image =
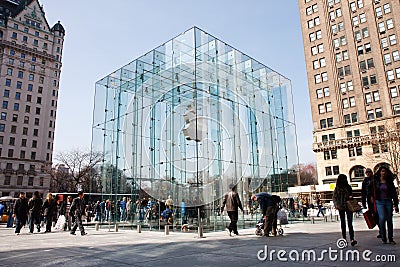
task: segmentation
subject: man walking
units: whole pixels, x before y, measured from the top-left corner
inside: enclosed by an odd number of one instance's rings
[[[362,197],[362,204],[364,209],[368,208],[373,214],[374,219],[377,224],[379,229],[379,217],[376,209],[372,200],[374,198],[373,191],[373,189],[371,192],[370,188],[372,187],[372,183],[374,179],[374,176],[372,171],[370,168],[366,168],[365,171],[365,177],[362,183],[362,191],[361,189]],[[377,238],[381,238],[381,236],[378,232]]]
[[[14,212],[13,216],[16,220],[16,224],[15,235],[19,235],[21,228],[25,225],[27,221],[29,208],[27,199],[25,198],[25,194],[24,192],[20,192],[19,198],[16,202],[14,208]]]
[[[237,228],[238,214],[238,207],[244,213],[243,208],[238,193],[236,192],[236,188],[237,187],[232,184],[228,187],[230,187],[231,191],[225,194],[223,200],[222,206],[221,208],[221,212],[223,211],[225,206],[229,217],[231,222],[230,223],[228,227],[230,237],[232,232],[236,235],[239,235]]]
[[[30,233],[34,233],[34,228],[35,224],[38,232],[40,232],[41,225],[41,217],[40,219],[43,203],[42,199],[41,199],[38,191],[35,191],[32,198],[30,199],[28,203],[29,209],[29,227]]]
[[[71,235],[75,235],[75,232],[78,226],[82,236],[86,235],[87,234],[84,229],[83,227],[82,220],[82,216],[85,210],[85,206],[83,198],[84,196],[84,192],[82,191],[78,191],[78,197],[73,200],[70,210],[70,215],[72,219],[73,226],[70,232]]]

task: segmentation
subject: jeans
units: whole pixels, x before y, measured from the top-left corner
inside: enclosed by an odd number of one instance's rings
[[[37,214],[30,213],[29,218],[29,227],[30,233],[33,233],[34,231],[34,226],[35,224],[39,233],[40,231],[41,225],[40,227],[41,222],[40,218],[40,214],[41,213]]]
[[[379,218],[379,222],[380,234],[382,238],[383,241],[387,241],[387,236],[390,242],[391,241],[393,240],[393,204],[391,200],[376,200],[376,205],[378,213]],[[386,224],[387,222],[388,234],[389,235],[386,235]]]
[[[126,209],[120,209],[120,213],[121,213],[120,217],[120,221],[125,221],[126,219]]]
[[[317,217],[319,217],[319,214],[322,214],[322,216],[325,216],[323,212],[323,208],[322,207],[318,207],[318,210]]]
[[[347,217],[347,221],[349,230],[350,240],[354,240],[354,231],[352,222],[353,220],[353,212],[352,212],[348,210],[339,210],[339,213],[341,224],[342,237],[345,239],[346,239],[346,218],[344,217]]]

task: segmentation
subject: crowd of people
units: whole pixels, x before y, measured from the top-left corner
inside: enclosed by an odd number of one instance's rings
[[[41,227],[45,225],[45,233],[51,232],[57,221],[63,218],[64,222],[62,227],[64,231],[69,230],[73,236],[78,227],[82,235],[86,235],[82,222],[82,217],[86,211],[86,206],[83,199],[84,195],[84,191],[78,191],[78,196],[73,199],[69,195],[65,201],[54,198],[53,194],[48,193],[44,202],[37,191],[35,191],[32,198],[27,199],[24,192],[20,192],[19,197],[14,204],[13,209],[12,217],[15,221],[15,234],[19,235],[23,226],[28,225],[29,232],[33,234],[36,227],[37,232],[41,232]]]

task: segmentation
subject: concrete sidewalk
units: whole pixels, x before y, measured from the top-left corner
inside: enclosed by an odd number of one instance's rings
[[[377,230],[368,230],[363,218],[357,218],[354,223],[358,244],[355,248],[350,247],[342,249],[338,249],[337,240],[341,237],[339,222],[332,222],[311,224],[310,222],[292,224],[283,227],[285,232],[283,236],[273,237],[268,238],[255,236],[254,229],[239,230],[240,236],[231,237],[225,232],[205,233],[203,238],[197,238],[197,233],[171,232],[167,237],[163,232],[145,231],[138,234],[136,230],[121,229],[116,233],[103,228],[96,232],[94,228],[87,228],[88,235],[83,237],[79,235],[73,236],[63,231],[55,231],[51,233],[39,233],[29,234],[27,228],[22,229],[21,234],[16,237],[14,230],[1,225],[0,230],[0,266],[173,266],[265,266],[269,264],[276,266],[343,266],[350,263],[359,266],[399,266],[400,258],[400,216],[396,214],[394,220],[396,245],[383,245],[380,240],[376,238]],[[286,255],[280,254],[284,258],[288,258],[287,262],[278,260],[277,252],[273,252],[272,263],[269,258],[264,261],[258,259],[257,254],[262,258],[267,245],[268,255],[273,251],[283,250]],[[360,261],[345,261],[346,253],[355,253],[359,253]],[[331,254],[331,258],[338,254],[338,259],[330,260],[328,252],[323,254],[323,260],[319,261],[322,250],[338,250]],[[376,256],[391,258],[392,262],[374,262]],[[308,261],[308,254],[313,252],[303,250],[315,250],[316,260]],[[372,262],[366,262],[362,257],[363,253],[370,258]],[[295,258],[299,252],[299,261],[293,261],[289,257]],[[368,256],[366,250],[370,250],[372,254]],[[306,259],[302,262],[302,253]],[[344,256],[340,261],[340,254]]]

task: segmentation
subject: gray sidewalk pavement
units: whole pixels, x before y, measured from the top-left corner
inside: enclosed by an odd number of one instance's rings
[[[164,232],[146,231],[139,233],[134,229],[121,229],[117,232],[110,231],[106,228],[101,228],[98,232],[93,228],[87,228],[88,236],[73,235],[63,231],[56,231],[49,233],[39,233],[29,234],[27,228],[23,228],[20,235],[16,236],[13,229],[0,225],[0,266],[154,266],[266,266],[272,264],[276,266],[344,266],[348,264],[359,266],[399,266],[400,258],[400,217],[397,213],[394,218],[396,245],[383,245],[380,240],[376,238],[377,229],[368,230],[363,218],[356,218],[354,224],[358,246],[339,249],[336,241],[341,237],[339,222],[320,222],[313,224],[309,222],[292,224],[284,226],[285,235],[276,237],[259,237],[254,234],[254,229],[242,229],[239,236],[230,237],[226,232],[205,233],[203,238],[197,238],[197,233],[193,232],[189,233],[173,232],[166,236]],[[260,260],[257,254],[262,258],[267,245],[268,256],[274,250],[272,259]],[[346,255],[355,255],[359,253],[360,261],[346,261]],[[375,262],[376,256],[384,258],[396,257],[390,262]],[[308,261],[308,255],[312,255],[312,250],[316,251],[316,260]],[[277,254],[280,249],[282,258],[288,258],[287,262],[278,260]],[[338,250],[331,253],[331,258],[338,256],[337,260],[331,260],[329,256],[329,250]],[[288,257],[295,258],[298,252],[300,260],[294,261]],[[371,258],[369,263],[362,258],[363,253],[366,258]],[[306,259],[302,262],[302,253]],[[343,259],[339,260],[342,253]],[[328,252],[322,253],[323,249]],[[367,250],[371,251],[370,256]]]

